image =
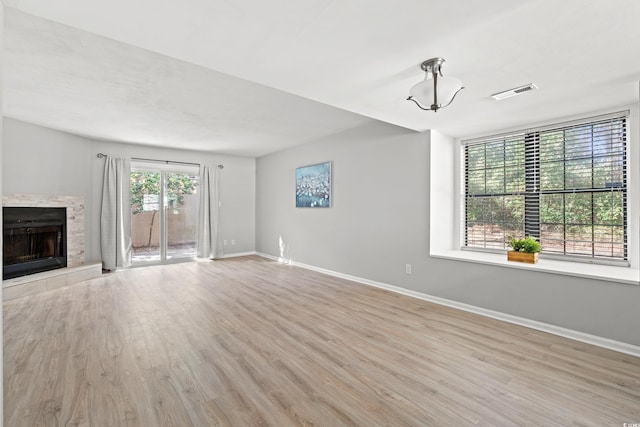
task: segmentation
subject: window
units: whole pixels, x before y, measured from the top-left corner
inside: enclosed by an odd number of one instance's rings
[[[627,112],[585,120],[470,141],[463,141],[464,209],[463,247],[471,249],[502,250],[507,249],[510,236],[533,236],[540,239],[544,253],[600,260],[627,261],[627,172],[626,168]]]

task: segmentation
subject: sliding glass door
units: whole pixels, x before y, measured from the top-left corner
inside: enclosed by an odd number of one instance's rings
[[[156,171],[134,170],[132,165],[131,180],[131,194],[130,199],[132,215],[131,219],[132,263],[150,261],[161,261],[160,246],[160,227],[161,197],[161,173]]]
[[[199,179],[198,174],[174,173],[169,173],[165,176],[167,192],[165,213],[166,237],[166,259],[186,258],[196,258],[196,251],[197,222],[199,206],[199,196],[196,191]]]
[[[131,183],[131,204],[132,264],[165,262],[185,258],[196,258],[196,233],[199,204],[198,186],[198,166],[189,166],[140,162],[132,162]]]

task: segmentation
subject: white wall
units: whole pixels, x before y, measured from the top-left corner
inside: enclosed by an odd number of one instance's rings
[[[442,178],[442,182],[430,182],[429,133],[420,134],[378,122],[319,141],[259,158],[256,167],[256,251],[326,269],[415,291],[635,345],[640,345],[640,311],[636,308],[640,295],[640,286],[622,284],[429,257],[430,187],[450,186],[450,176]],[[329,209],[296,209],[294,201],[294,173],[296,167],[329,160],[333,161],[333,207]],[[412,264],[413,275],[404,274],[406,263]],[[282,237],[284,254],[278,244]]]
[[[104,160],[96,157],[98,152],[115,156],[134,157],[201,163],[224,164],[224,169],[220,171],[221,209],[221,231],[223,239],[235,240],[237,245],[225,247],[225,254],[254,251],[255,245],[255,208],[255,159],[173,149],[160,149],[151,147],[94,140],[42,127],[4,117],[4,147],[3,176],[5,193],[24,193],[73,195],[85,197],[85,217],[86,262],[100,261],[99,226],[99,216]]]

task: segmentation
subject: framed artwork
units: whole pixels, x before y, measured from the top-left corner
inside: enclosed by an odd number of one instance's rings
[[[331,161],[322,163],[296,168],[296,207],[326,208],[331,206]]]

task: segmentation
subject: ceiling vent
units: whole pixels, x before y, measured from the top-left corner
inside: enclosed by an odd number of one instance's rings
[[[532,83],[526,85],[515,88],[501,92],[491,95],[492,98],[496,100],[500,100],[511,97],[530,91],[539,89],[536,85]]]

